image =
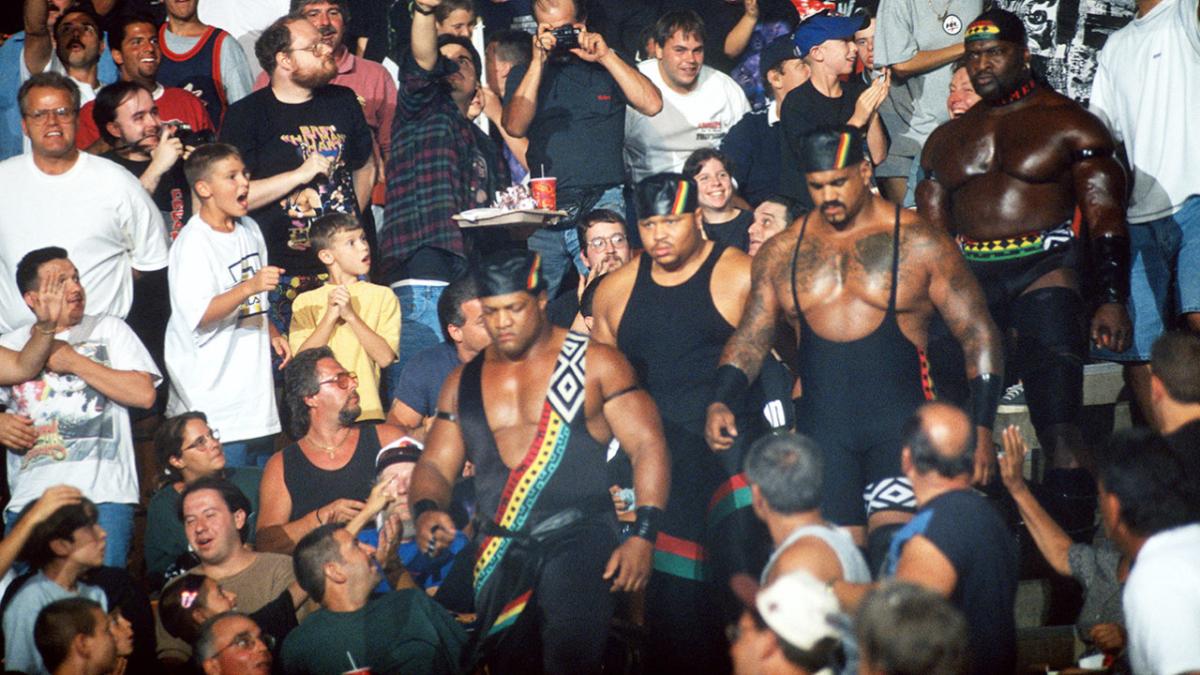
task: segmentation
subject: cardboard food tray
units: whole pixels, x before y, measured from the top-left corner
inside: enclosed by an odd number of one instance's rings
[[[555,224],[562,217],[568,214],[564,211],[539,209],[522,209],[474,219],[460,214],[453,216],[461,228],[494,227],[516,227],[527,226],[538,227]]]

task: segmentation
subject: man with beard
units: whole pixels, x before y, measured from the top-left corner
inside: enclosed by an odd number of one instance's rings
[[[847,528],[860,546],[865,546],[874,569],[884,558],[892,533],[911,518],[917,504],[911,486],[900,470],[901,432],[904,423],[931,394],[922,356],[931,314],[939,312],[965,350],[972,394],[972,420],[983,439],[974,452],[974,479],[985,483],[994,461],[990,439],[1002,377],[1000,337],[985,311],[983,295],[948,237],[912,213],[870,193],[871,163],[864,157],[862,133],[856,126],[822,127],[806,137],[800,148],[809,194],[817,208],[765,243],[755,259],[752,296],[743,319],[722,353],[715,396],[709,408],[705,435],[714,450],[729,447],[738,433],[731,410],[739,404],[772,344],[778,320],[786,320],[798,337],[797,373],[802,393],[796,408],[796,430],[812,438],[822,450],[824,468],[822,512],[829,521]],[[880,402],[864,412],[863,401]]]
[[[452,542],[457,531],[448,513],[452,486],[468,459],[475,465],[478,535],[474,582],[480,634],[474,661],[489,664],[492,673],[599,673],[616,591],[641,591],[650,575],[652,552],[668,491],[668,458],[657,412],[650,398],[638,386],[633,368],[615,349],[553,326],[545,319],[546,294],[537,254],[526,251],[503,251],[484,258],[475,271],[486,324],[493,341],[480,356],[454,371],[444,384],[426,449],[414,471],[410,492],[419,548],[433,555]],[[631,458],[638,498],[637,518],[632,536],[618,546],[615,515],[608,487],[604,447],[615,437]]]
[[[182,88],[198,98],[203,104],[213,122],[219,127],[229,106],[250,94],[252,81],[251,68],[242,45],[227,32],[202,22],[197,14],[198,0],[170,0],[165,2],[167,18],[158,28],[159,47],[163,58],[158,75],[160,82],[166,86]]]
[[[372,157],[372,136],[355,93],[346,87],[329,84],[338,72],[332,49],[318,29],[302,16],[289,14],[267,27],[256,44],[256,55],[270,78],[270,86],[253,93],[230,107],[221,129],[221,140],[238,147],[251,177],[249,197],[250,214],[262,231],[272,263],[286,269],[278,288],[269,295],[271,321],[282,334],[288,331],[291,321],[291,302],[298,294],[322,286],[326,271],[309,243],[309,228],[316,218],[331,212],[347,213],[362,222],[361,214],[369,199],[376,173]]]
[[[298,441],[271,456],[266,465],[260,487],[261,510],[257,522],[256,544],[260,550],[290,553],[303,536],[323,524],[348,522],[363,508],[375,478],[375,459],[381,449],[403,435],[404,430],[387,424],[354,424],[361,413],[355,375],[337,362],[328,346],[300,352],[285,369],[284,403],[288,411],[289,431]]]
[[[213,125],[203,103],[185,89],[161,85],[156,79],[161,61],[156,25],[144,15],[122,16],[112,27],[108,35],[108,45],[118,69],[119,81],[137,83],[151,93],[160,118],[197,132],[213,130]],[[102,131],[107,121],[97,121],[94,116],[95,101],[85,104],[81,110],[79,130],[76,137],[76,145],[81,149],[100,154],[111,148],[113,140]]]
[[[618,213],[608,209],[596,209],[581,217],[578,230],[579,240],[582,247],[587,274],[580,278],[578,287],[575,292],[563,292],[547,306],[547,315],[551,322],[558,326],[570,329],[579,319],[580,302],[587,287],[603,276],[614,271],[631,260],[631,248],[624,219]]]
[[[1077,468],[1083,441],[1077,421],[1083,402],[1083,366],[1088,350],[1087,315],[1091,312],[1090,342],[1119,353],[1128,347],[1132,329],[1125,307],[1130,281],[1130,245],[1125,223],[1125,174],[1114,156],[1114,140],[1101,122],[1070,99],[1036,83],[1031,76],[1024,24],[1010,12],[994,9],[981,14],[965,31],[967,73],[982,101],[932,134],[921,159],[930,176],[918,187],[918,205],[923,218],[956,238],[970,268],[983,288],[991,317],[1010,341],[1011,378],[1023,380],[1031,417],[1042,448],[1051,453],[1055,469]],[[959,360],[946,340],[931,340],[930,357],[940,394],[958,402],[963,398]],[[1090,485],[1085,475],[1056,471],[1054,482],[1078,479]],[[1080,281],[1081,263],[1090,256],[1091,284]],[[1077,208],[1082,212],[1082,227],[1072,222]],[[1080,291],[1091,285],[1086,298]]]
[[[504,113],[504,128],[515,137],[530,139],[526,163],[557,179],[557,205],[575,217],[562,219],[554,229],[540,229],[529,238],[529,247],[541,254],[550,297],[556,297],[559,284],[570,265],[576,265],[581,273],[586,273],[580,258],[581,246],[575,227],[584,224],[576,219],[599,207],[623,213],[625,209],[622,156],[626,103],[637,112],[652,117],[663,107],[660,92],[648,79],[608,46],[601,34],[588,30],[581,0],[535,0],[532,13],[540,26],[533,39],[532,62],[512,68]]]

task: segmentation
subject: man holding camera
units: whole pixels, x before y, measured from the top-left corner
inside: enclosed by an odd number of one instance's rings
[[[608,46],[601,35],[587,30],[583,4],[575,0],[534,0],[533,11],[539,29],[533,40],[533,58],[527,66],[515,66],[509,75],[502,123],[509,135],[530,140],[527,158],[532,176],[554,176],[557,180],[557,204],[571,214],[551,230],[537,231],[529,240],[529,247],[541,254],[550,297],[554,296],[569,264],[574,262],[585,276],[574,218],[601,207],[624,214],[622,147],[626,104],[647,116],[656,115],[662,108],[661,93],[653,83]]]

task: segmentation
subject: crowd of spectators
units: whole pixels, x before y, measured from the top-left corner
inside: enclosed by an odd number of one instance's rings
[[[662,528],[645,525],[632,462],[607,422],[586,424],[605,456],[614,537],[650,540],[654,568],[647,588],[617,593],[609,636],[580,638],[578,663],[546,658],[543,669],[646,673],[1012,673],[1032,665],[1018,647],[1017,583],[1038,575],[1079,582],[1061,603],[1077,638],[1071,666],[1137,675],[1200,673],[1200,175],[1189,164],[1200,151],[1200,7],[1195,0],[998,0],[60,0],[20,0],[0,41],[0,432],[7,478],[0,545],[4,671],[27,673],[470,673],[498,652],[534,654],[574,633],[551,622],[524,642],[494,637],[521,614],[516,601],[479,625],[479,564],[496,537],[541,536],[477,508],[473,462],[447,488],[450,504],[408,498],[410,485],[460,418],[466,368],[491,361],[512,324],[584,335],[627,358],[671,456]],[[866,341],[886,332],[918,351],[925,398],[879,434],[890,446],[836,450],[798,431],[795,402],[828,395],[799,377],[804,350]],[[492,204],[498,193],[541,177],[554,178],[557,216],[539,228],[461,227],[455,215]],[[1083,362],[1121,364],[1132,429],[1084,429]],[[480,278],[481,259],[526,248],[536,253],[526,288],[536,308],[495,309]],[[494,401],[584,397],[557,386],[561,372],[586,366],[560,359],[548,392],[484,388],[477,401],[516,492],[531,489],[497,444],[527,424],[492,412]],[[893,367],[867,361],[853,371],[881,373],[857,408],[817,424],[871,428]],[[985,214],[1030,230],[980,242],[957,231]],[[1031,300],[1048,292],[1071,303],[1061,335]],[[886,201],[886,230],[864,238],[855,208]],[[994,421],[1001,390],[1005,411],[1029,411],[1036,438]],[[429,510],[446,512],[442,542],[422,539],[418,524]],[[962,319],[1007,341],[993,353],[959,329]],[[746,339],[766,358],[730,385]],[[1051,250],[1062,266],[1000,267]],[[861,298],[841,315],[812,318],[847,293]],[[999,283],[1014,299],[1000,318],[991,290]],[[822,137],[835,138],[828,167],[813,159]],[[971,354],[983,351],[996,372],[972,372]],[[968,378],[940,369],[966,353]],[[1063,145],[1028,148],[1038,134],[1057,134]],[[918,258],[956,258],[929,274]],[[830,504],[850,489],[853,517]],[[752,336],[766,306],[782,308]],[[1075,212],[1051,228],[1042,214]],[[1021,109],[1036,123],[1002,122]],[[962,351],[942,351],[951,332]]]

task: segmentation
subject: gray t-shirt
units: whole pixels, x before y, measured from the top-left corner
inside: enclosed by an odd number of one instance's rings
[[[982,12],[982,0],[881,0],[878,10],[874,60],[877,65],[892,65],[912,59],[918,52],[940,49],[962,41],[966,26]],[[889,153],[915,158],[931,132],[950,118],[946,104],[953,66],[948,64],[929,72],[902,80],[892,79],[892,104],[896,113],[887,115],[891,123],[887,128],[892,142]]]
[[[250,68],[241,45],[234,40],[225,39],[221,44],[220,56],[221,78],[225,90],[226,100],[230,105],[249,94],[252,90],[253,81]],[[173,53],[183,54],[191,50],[199,40],[199,37],[185,37],[176,35],[168,30],[164,30],[167,48]]]

